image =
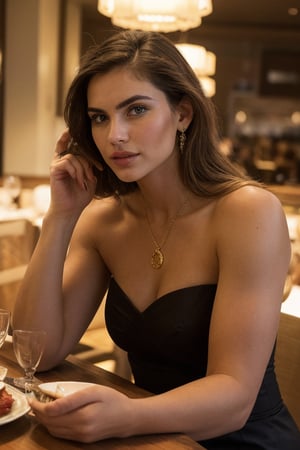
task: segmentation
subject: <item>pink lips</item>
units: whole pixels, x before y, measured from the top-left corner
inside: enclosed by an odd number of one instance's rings
[[[114,163],[115,164],[121,167],[124,167],[129,165],[138,155],[138,153],[134,153],[123,151],[117,151],[119,152],[114,152],[111,157]]]

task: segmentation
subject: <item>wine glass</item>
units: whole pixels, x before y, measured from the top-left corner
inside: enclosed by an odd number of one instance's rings
[[[14,385],[25,390],[30,390],[30,385],[39,384],[40,382],[34,375],[43,353],[45,345],[46,335],[45,331],[39,330],[22,330],[13,330],[13,346],[15,355],[19,365],[24,369],[25,375],[24,377],[20,377],[14,378]]]
[[[0,309],[0,349],[5,341],[8,331],[10,320],[10,313],[9,311],[4,309]],[[4,379],[6,375],[7,371],[7,367],[0,366],[0,381]]]
[[[4,309],[0,309],[0,349],[5,341],[8,331],[10,319],[10,313],[9,311]]]
[[[21,190],[22,186],[20,177],[15,175],[8,175],[4,177],[3,182],[3,187],[6,194],[10,202],[10,206],[17,207],[20,194],[21,194]]]

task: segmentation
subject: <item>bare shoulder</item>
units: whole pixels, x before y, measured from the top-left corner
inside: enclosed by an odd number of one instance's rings
[[[89,204],[84,212],[84,214],[89,216],[89,218],[93,217],[104,222],[114,220],[120,219],[120,214],[122,214],[123,208],[123,200],[115,197],[108,197],[106,198],[97,198],[93,199],[91,203]]]
[[[112,232],[115,227],[122,219],[124,214],[124,210],[122,200],[112,197],[107,198],[97,199],[93,199],[89,205],[85,209],[82,213],[76,227],[76,232],[77,236],[80,234],[85,235],[87,239],[97,236],[97,240],[103,236],[107,236],[108,232]]]
[[[216,203],[215,213],[219,220],[222,216],[225,220],[227,217],[236,218],[240,217],[245,219],[247,217],[259,217],[269,219],[276,216],[285,221],[285,215],[281,204],[278,198],[272,193],[263,187],[249,186],[244,186],[220,198]]]
[[[230,242],[232,246],[234,242],[238,245],[248,243],[248,245],[264,241],[277,248],[277,243],[281,243],[285,248],[289,248],[289,237],[286,217],[279,199],[272,193],[266,189],[253,186],[245,186],[219,199],[216,203],[213,218],[213,224],[216,235],[220,242]]]

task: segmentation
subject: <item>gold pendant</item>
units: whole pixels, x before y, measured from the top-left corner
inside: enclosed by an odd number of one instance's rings
[[[154,269],[158,269],[162,266],[164,261],[164,257],[162,251],[161,252],[160,248],[156,248],[153,253],[151,259],[151,265]]]

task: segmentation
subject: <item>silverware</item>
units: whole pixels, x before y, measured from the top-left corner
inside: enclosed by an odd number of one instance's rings
[[[25,386],[25,394],[30,395],[28,396],[32,395],[39,401],[45,403],[51,402],[55,400],[55,398],[50,396],[41,390],[38,385],[34,385],[29,383],[26,383]]]

